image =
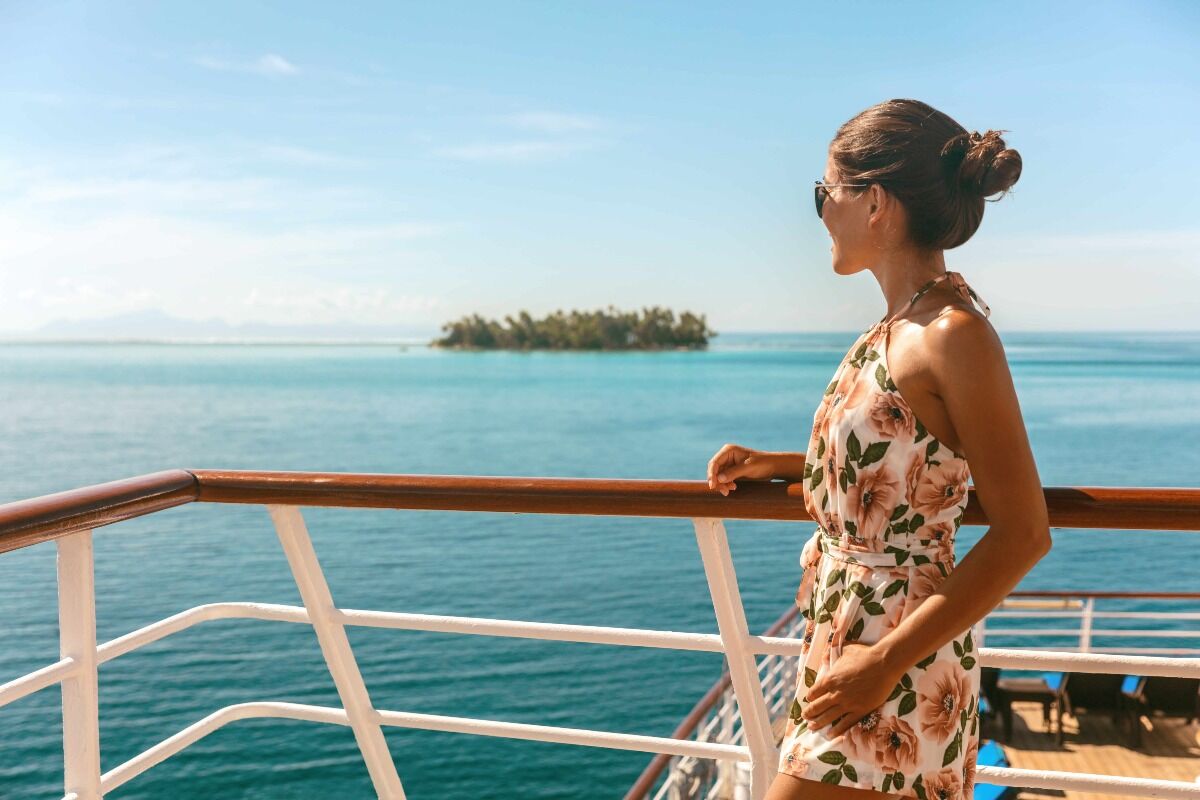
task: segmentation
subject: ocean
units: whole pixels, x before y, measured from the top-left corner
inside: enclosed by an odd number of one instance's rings
[[[702,480],[708,459],[726,441],[769,450],[805,450],[814,410],[835,367],[858,332],[721,335],[707,351],[615,353],[465,353],[399,345],[0,344],[0,502],[176,467]],[[342,607],[703,632],[717,630],[690,520],[310,508],[304,513],[336,602]],[[424,632],[351,629],[349,635],[374,702],[380,708],[666,736],[722,672],[720,655]],[[1198,486],[1200,478],[1200,333],[1002,333],[1042,482],[1047,486]],[[339,705],[311,627],[273,621],[208,622],[100,667],[102,762],[106,771],[226,704],[260,699]],[[300,602],[264,507],[194,504],[99,529],[95,537],[98,629],[102,642],[194,605],[217,601]],[[373,790],[349,728],[291,721],[255,720],[233,723],[115,791],[113,798],[368,798]],[[391,728],[387,739],[409,798],[620,798],[651,758],[643,753]],[[1055,529],[1055,547],[1023,580],[1019,589],[1195,590],[1200,567],[1200,534]],[[0,683],[58,660],[54,544],[0,555]],[[61,697],[53,687],[0,709],[0,799],[62,796]],[[726,525],[751,629],[763,630],[791,604],[800,572],[797,557],[813,523],[734,521]],[[964,525],[956,541],[959,562],[985,528]]]

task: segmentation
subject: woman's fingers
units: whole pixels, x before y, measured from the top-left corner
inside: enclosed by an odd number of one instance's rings
[[[738,451],[742,448],[732,444],[727,444],[714,455],[708,465],[708,483],[710,488],[719,489],[729,481],[729,469],[735,465]]]
[[[844,733],[860,721],[863,716],[857,716],[852,713],[848,713],[833,725],[830,734],[830,738],[838,736]]]

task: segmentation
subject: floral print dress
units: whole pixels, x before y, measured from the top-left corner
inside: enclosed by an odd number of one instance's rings
[[[970,629],[914,664],[895,685],[886,701],[845,732],[830,739],[829,729],[811,730],[803,716],[808,688],[835,663],[845,642],[875,643],[911,614],[954,568],[954,540],[967,500],[969,472],[966,458],[932,436],[901,396],[886,360],[890,324],[930,288],[946,279],[965,299],[976,301],[986,317],[991,311],[958,273],[949,271],[925,283],[899,312],[871,327],[856,340],[836,370],[817,409],[803,473],[803,495],[806,508],[819,525],[801,554],[802,577],[796,600],[806,621],[796,687],[782,743],[778,769],[795,777],[931,800],[972,800],[979,734],[978,705],[980,670]]]

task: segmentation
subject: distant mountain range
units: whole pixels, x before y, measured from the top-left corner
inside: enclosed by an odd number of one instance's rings
[[[349,323],[329,324],[311,323],[279,324],[256,322],[233,324],[219,318],[194,320],[176,317],[160,310],[141,310],[100,318],[78,320],[55,320],[31,331],[0,331],[0,340],[15,341],[130,341],[398,341],[426,343],[439,334],[438,330],[427,325],[370,325]]]

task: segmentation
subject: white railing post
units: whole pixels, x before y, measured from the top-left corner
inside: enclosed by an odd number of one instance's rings
[[[762,800],[777,773],[779,753],[774,743],[771,723],[752,649],[748,645],[751,636],[742,603],[723,521],[715,518],[694,518],[693,523],[714,607],[719,632],[730,670],[731,680],[752,762],[752,772],[750,792],[752,800]]]
[[[387,800],[403,800],[405,795],[379,721],[347,637],[344,626],[338,617],[327,582],[318,561],[300,510],[292,506],[269,505],[268,509],[327,664],[378,796]]]
[[[1095,597],[1086,597],[1082,617],[1080,636],[1080,651],[1086,653],[1091,651],[1092,632],[1094,619],[1094,613]]]
[[[98,713],[98,659],[97,652],[92,534],[89,529],[57,539],[57,562],[59,606],[60,655],[73,661],[71,672],[61,683],[63,714],[64,782],[65,792],[81,800],[98,800],[102,797],[100,785],[101,772]]]

